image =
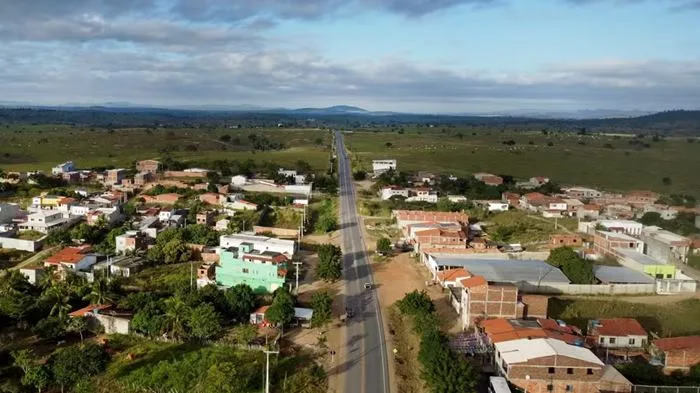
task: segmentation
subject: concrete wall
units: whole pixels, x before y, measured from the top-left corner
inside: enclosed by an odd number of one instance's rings
[[[588,295],[606,295],[629,294],[652,294],[656,293],[656,284],[601,284],[597,285],[577,284],[553,284],[544,283],[539,286],[529,283],[521,282],[516,284],[521,291],[528,293],[553,294]]]
[[[32,252],[36,252],[41,249],[44,237],[36,241],[19,239],[7,237],[0,237],[0,248],[16,249],[19,250]]]
[[[125,318],[118,317],[107,315],[98,314],[93,315],[104,328],[106,334],[130,334],[130,320]]]
[[[271,233],[276,236],[280,238],[290,238],[295,239],[298,237],[299,231],[294,229],[288,229],[271,227],[255,226],[253,228],[255,234]]]

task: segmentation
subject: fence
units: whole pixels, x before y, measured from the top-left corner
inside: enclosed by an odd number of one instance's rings
[[[656,294],[656,284],[652,283],[648,284],[600,284],[596,285],[576,284],[542,283],[542,286],[527,282],[519,282],[514,284],[522,291],[528,293],[551,294],[588,295],[610,295],[633,294]]]
[[[664,386],[642,385],[633,385],[632,393],[700,393],[700,386]]]

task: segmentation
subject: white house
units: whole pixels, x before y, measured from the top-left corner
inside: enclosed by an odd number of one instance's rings
[[[602,192],[591,188],[581,187],[570,187],[562,189],[562,190],[568,197],[573,198],[584,198],[588,199],[595,198],[599,198],[602,196]]]
[[[82,246],[74,247],[66,247],[49,257],[43,262],[45,267],[54,266],[75,271],[86,271],[97,262],[97,256],[92,253],[92,248],[86,244]]]
[[[292,240],[286,240],[262,236],[242,234],[233,234],[231,235],[222,235],[220,238],[220,247],[225,248],[234,247],[238,247],[243,243],[249,243],[253,245],[253,249],[263,251],[269,251],[281,253],[291,257],[296,252],[296,242]]]
[[[32,230],[47,234],[50,230],[60,226],[68,222],[68,219],[64,218],[63,213],[59,211],[52,211],[40,210],[27,216],[27,221],[19,224],[20,229],[25,230]]]
[[[241,175],[236,175],[231,178],[231,184],[237,187],[241,187],[245,185],[249,179],[245,176]]]
[[[224,218],[216,222],[214,229],[217,231],[226,231],[228,228],[231,221],[227,219]]]
[[[601,220],[597,222],[608,231],[619,233],[624,233],[631,236],[641,236],[644,225],[635,221],[627,220]]]
[[[75,169],[73,161],[67,161],[52,168],[52,174],[54,175],[58,175],[69,172],[73,172]]]
[[[159,214],[158,218],[160,222],[169,222],[171,217],[173,214],[173,210],[168,208],[164,209],[162,209],[159,213]]]
[[[646,331],[636,319],[628,318],[614,318],[610,319],[602,319],[590,321],[588,327],[588,335],[594,338],[597,346],[605,348],[628,348],[641,349],[646,345],[648,338],[648,334]]]
[[[228,202],[223,205],[227,209],[235,211],[256,210],[257,210],[258,206],[257,204],[243,200],[237,200],[233,202]]]
[[[437,203],[438,199],[438,193],[430,190],[426,188],[417,188],[410,191],[410,197],[405,200],[408,202],[420,202]]]
[[[397,186],[387,186],[382,188],[380,192],[380,196],[382,200],[388,200],[393,197],[397,197],[408,198],[409,196],[409,190],[405,188]]]
[[[488,202],[487,204],[487,208],[489,212],[501,212],[508,211],[509,209],[509,205],[508,203],[496,202]]]
[[[467,200],[466,196],[458,195],[448,195],[447,198],[450,202],[455,203],[460,203],[467,202]]]
[[[39,266],[40,267],[26,267],[20,269],[20,273],[25,276],[30,284],[35,285],[40,281],[44,273],[44,268]]]
[[[372,166],[373,168],[373,172],[375,176],[380,175],[380,174],[390,170],[396,170],[397,166],[397,160],[373,160]]]

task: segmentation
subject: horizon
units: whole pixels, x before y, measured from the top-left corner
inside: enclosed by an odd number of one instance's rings
[[[0,5],[0,59],[3,102],[19,102],[29,106],[102,106],[121,102],[133,107],[177,108],[187,106],[215,107],[322,108],[338,105],[354,106],[371,111],[419,114],[562,113],[591,111],[656,112],[692,108],[700,99],[700,27],[695,21],[700,13],[700,3],[693,0],[634,1],[594,0],[549,0],[517,2],[513,0],[357,0],[342,2],[335,0],[292,1],[267,0],[255,2],[212,0],[202,4],[195,0],[131,0],[117,6],[105,0],[66,0],[56,3],[7,2]]]

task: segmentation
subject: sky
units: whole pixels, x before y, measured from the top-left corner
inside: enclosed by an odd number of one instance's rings
[[[371,110],[428,113],[479,113],[527,110],[552,112],[594,109],[641,110],[700,109],[700,0],[118,0],[1,0],[0,5],[0,103],[28,103],[39,105],[126,103],[156,106],[225,106],[246,105],[289,108],[352,105]]]

